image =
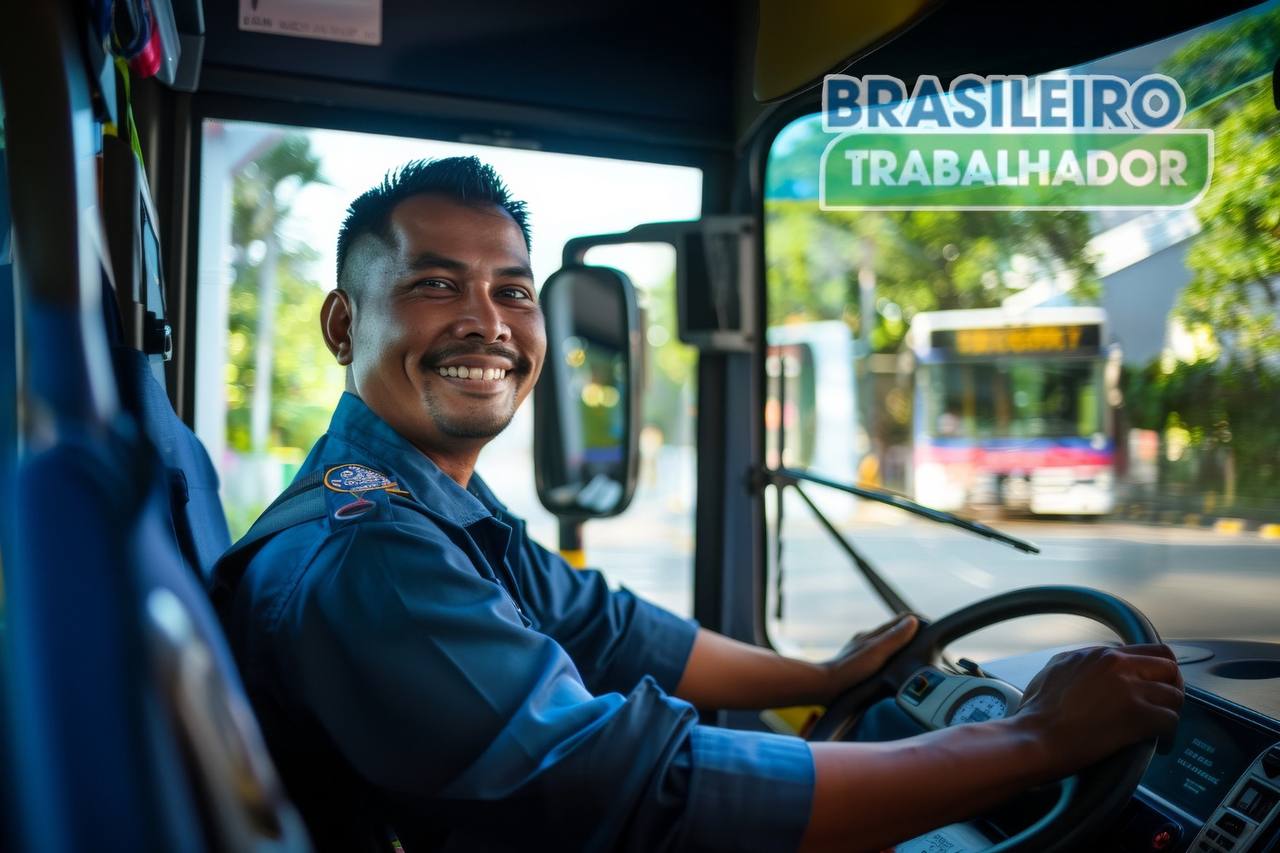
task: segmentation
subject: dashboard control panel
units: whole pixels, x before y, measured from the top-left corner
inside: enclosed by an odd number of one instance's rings
[[[1280,810],[1280,743],[1276,743],[1263,752],[1236,781],[1188,848],[1193,851],[1227,851],[1246,850],[1260,833],[1270,828]]]
[[[1196,690],[1189,690],[1177,731],[1168,749],[1157,752],[1142,780],[1140,790],[1117,825],[1116,850],[1129,851],[1167,850],[1171,853],[1257,853],[1262,850],[1276,850],[1280,839],[1280,730],[1243,709]]]
[[[1280,728],[1247,710],[1198,689],[1189,689],[1177,731],[1166,748],[1157,752],[1143,778],[1138,793],[1115,822],[1112,835],[1098,849],[1105,851],[1167,851],[1174,853],[1255,853],[1263,849],[1280,851]],[[899,690],[895,704],[925,729],[936,729],[1002,718],[1015,713],[1023,696],[1016,686],[967,668],[965,674],[927,666],[914,673]],[[992,841],[979,823],[963,823],[939,829],[898,847],[897,851],[965,851],[985,849]]]

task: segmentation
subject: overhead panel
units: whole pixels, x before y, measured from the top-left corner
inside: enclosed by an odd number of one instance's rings
[[[805,3],[796,3],[785,0],[760,0],[760,8],[755,71],[755,97],[763,103],[798,93],[819,83],[825,74],[838,71],[903,32],[941,4],[940,0],[887,0],[883,2],[849,2],[845,0],[815,0]]]

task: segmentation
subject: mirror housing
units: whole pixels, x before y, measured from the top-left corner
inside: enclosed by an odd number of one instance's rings
[[[576,237],[565,244],[562,261],[566,267],[582,264],[587,252],[594,247],[643,243],[666,243],[676,250],[676,291],[678,331],[680,340],[705,352],[751,352],[757,339],[754,296],[758,278],[754,220],[748,216],[707,216],[693,221],[648,223],[636,226],[627,232]]]
[[[542,374],[534,390],[534,453],[537,494],[542,505],[562,520],[575,521],[614,516],[624,511],[634,495],[638,472],[643,343],[635,289],[626,275],[614,269],[576,264],[563,267],[546,281],[539,296],[546,323],[547,349]]]

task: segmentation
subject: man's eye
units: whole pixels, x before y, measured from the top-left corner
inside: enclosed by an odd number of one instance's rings
[[[502,288],[499,292],[499,295],[509,298],[520,300],[528,300],[532,298],[525,289],[517,287]]]
[[[447,289],[452,287],[452,284],[446,280],[438,279],[425,279],[416,283],[416,287],[422,287],[430,289]]]

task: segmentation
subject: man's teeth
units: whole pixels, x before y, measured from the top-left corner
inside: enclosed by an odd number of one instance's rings
[[[441,376],[465,379],[491,381],[505,379],[508,372],[504,369],[458,366],[439,367],[438,371]]]

